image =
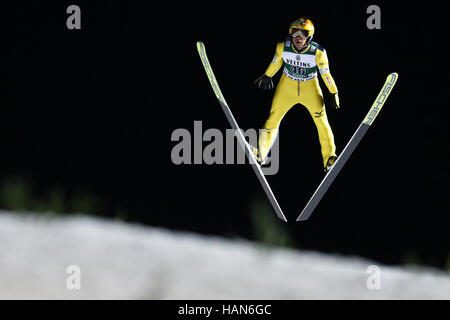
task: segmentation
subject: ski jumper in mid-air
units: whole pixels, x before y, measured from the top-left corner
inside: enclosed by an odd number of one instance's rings
[[[330,73],[328,59],[325,49],[312,40],[314,32],[314,26],[311,20],[306,18],[300,18],[291,24],[289,30],[290,37],[286,41],[277,44],[275,55],[264,75],[254,81],[258,87],[266,90],[273,88],[272,78],[283,65],[283,73],[275,92],[272,103],[269,116],[261,132],[258,142],[258,148],[253,148],[256,157],[261,164],[265,163],[268,154],[276,138],[281,121],[284,116],[290,108],[297,104],[301,104],[307,108],[317,128],[323,160],[323,165],[326,172],[332,167],[337,157],[333,133],[328,121],[321,89],[319,84],[317,75],[319,71],[326,86],[331,94],[330,105],[336,109],[340,108],[337,87]]]

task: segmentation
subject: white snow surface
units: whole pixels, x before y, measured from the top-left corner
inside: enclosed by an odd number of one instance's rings
[[[240,239],[233,240],[184,232],[172,232],[164,229],[80,215],[56,217],[0,211],[0,299],[236,299],[240,300],[259,299],[450,299],[450,277],[448,273],[428,268],[410,268],[386,266],[376,262],[356,257],[347,257],[316,252],[264,246]],[[380,289],[369,289],[367,283],[370,276],[367,268],[373,264],[379,267]],[[67,282],[76,275],[67,270],[70,265],[78,265],[80,289],[68,289]]]

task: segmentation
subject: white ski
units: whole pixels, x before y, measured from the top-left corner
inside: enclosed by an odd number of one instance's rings
[[[303,221],[309,218],[320,201],[327,191],[330,186],[349,158],[361,140],[362,139],[380,111],[388,97],[398,78],[398,73],[390,73],[386,81],[367,115],[362,122],[330,170],[326,175],[313,195],[297,219],[297,221]]]
[[[249,160],[250,164],[258,178],[275,212],[280,219],[286,222],[287,221],[260,167],[253,153],[237,123],[220,89],[210,64],[206,54],[205,46],[200,40],[197,44],[197,48],[205,70],[213,90],[231,126],[235,130],[235,134],[239,143]]]

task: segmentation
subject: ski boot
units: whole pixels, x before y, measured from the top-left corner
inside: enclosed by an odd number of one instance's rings
[[[268,157],[264,158],[266,159],[261,159],[261,155],[259,149],[252,146],[250,146],[251,149],[259,165],[262,166],[266,165],[270,163],[270,158]]]
[[[332,166],[334,165],[337,158],[337,156],[330,156],[327,161],[327,163],[324,169],[324,172],[327,173],[331,170]]]

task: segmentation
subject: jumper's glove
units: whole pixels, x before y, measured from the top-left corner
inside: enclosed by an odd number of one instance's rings
[[[264,75],[260,77],[254,82],[257,87],[265,90],[269,90],[274,88],[273,81],[272,83],[272,78],[265,75]]]
[[[333,95],[332,93],[329,99],[329,105],[334,109],[340,109],[340,105],[338,93],[334,93]]]

